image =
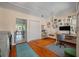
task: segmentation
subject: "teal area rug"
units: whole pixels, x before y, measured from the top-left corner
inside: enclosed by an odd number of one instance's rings
[[[65,57],[65,56],[64,52],[65,48],[73,48],[67,45],[66,47],[62,46],[61,45],[61,49],[59,45],[52,44],[44,47],[50,50],[50,51],[54,51],[57,55],[61,57]]]
[[[27,43],[24,43],[16,45],[16,56],[19,57],[38,57],[38,56]]]

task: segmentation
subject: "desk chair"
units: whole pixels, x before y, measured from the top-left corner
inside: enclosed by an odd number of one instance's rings
[[[57,34],[56,37],[57,37],[57,41],[56,45],[59,45],[61,49],[61,46],[64,46],[65,48],[65,46],[64,42],[61,42],[65,39],[65,35],[63,34]]]

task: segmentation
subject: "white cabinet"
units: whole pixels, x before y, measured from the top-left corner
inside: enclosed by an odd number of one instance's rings
[[[8,57],[9,55],[9,41],[8,32],[0,32],[0,43],[1,55],[3,57]]]

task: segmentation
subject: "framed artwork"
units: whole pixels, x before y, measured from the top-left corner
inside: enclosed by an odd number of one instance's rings
[[[44,26],[46,25],[41,25],[42,29],[43,30],[44,30]]]
[[[57,21],[57,19],[54,19],[54,21]]]
[[[61,19],[59,19],[58,22],[61,22]]]
[[[56,24],[55,28],[57,28],[59,26]]]
[[[47,25],[50,25],[50,22],[48,22]]]
[[[62,23],[59,24],[62,25]]]
[[[48,29],[50,26],[50,22],[48,22],[47,25]]]
[[[68,16],[68,18],[71,18],[71,16]]]
[[[69,26],[69,23],[65,24],[68,26]]]

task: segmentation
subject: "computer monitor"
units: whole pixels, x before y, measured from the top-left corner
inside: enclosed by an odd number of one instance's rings
[[[61,31],[70,31],[70,26],[60,26],[59,29]]]

